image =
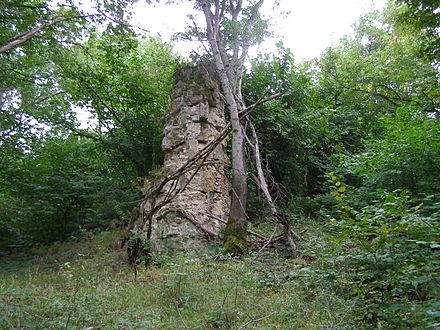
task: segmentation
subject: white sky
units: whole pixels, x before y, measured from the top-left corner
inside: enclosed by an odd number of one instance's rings
[[[287,47],[291,48],[297,61],[318,57],[322,51],[329,46],[336,43],[343,35],[352,33],[352,25],[356,22],[360,15],[375,9],[380,10],[384,7],[387,0],[281,0],[281,10],[273,11],[270,5],[273,1],[266,0],[265,6],[262,10],[263,13],[270,13],[274,18],[270,21],[274,23],[272,29],[275,33],[275,38],[265,43],[260,49],[265,52],[269,52],[276,42],[282,40]],[[187,17],[189,13],[195,14],[191,4],[187,2],[171,5],[148,5],[144,0],[139,0],[134,7],[134,13],[132,24],[147,30],[153,35],[161,35],[167,42],[174,33],[183,31],[188,21]],[[193,49],[200,46],[198,42],[191,43],[179,41],[175,46],[176,51],[186,56]],[[91,124],[86,121],[87,116],[85,110],[78,110],[78,115],[84,129]],[[290,11],[290,15],[284,18],[279,15],[279,11]]]
[[[262,9],[262,13],[271,13],[274,17],[270,22],[274,22],[272,29],[276,35],[275,39],[265,44],[263,48],[265,52],[272,47],[276,41],[282,40],[287,47],[291,48],[297,60],[310,59],[314,57],[318,57],[325,48],[337,42],[339,38],[352,32],[352,24],[356,22],[360,15],[375,9],[380,10],[385,6],[386,0],[281,0],[281,10],[291,12],[286,18],[279,17],[278,11],[274,12],[268,3],[273,3],[269,0],[266,0],[266,7]],[[183,31],[188,21],[186,15],[193,12],[191,4],[187,2],[170,5],[148,5],[142,0],[135,3],[135,14],[133,18],[133,24],[148,30],[153,35],[159,34],[167,41],[173,33]],[[196,47],[197,43],[192,45],[187,42],[178,42],[175,49],[186,56],[192,48]]]

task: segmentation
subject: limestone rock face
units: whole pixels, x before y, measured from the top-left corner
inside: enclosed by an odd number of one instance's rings
[[[134,230],[150,239],[153,251],[168,250],[200,250],[207,242],[207,236],[218,237],[224,225],[219,219],[226,221],[229,210],[229,191],[230,187],[226,174],[228,161],[225,142],[221,142],[203,162],[203,165],[187,171],[176,180],[166,183],[155,198],[146,198],[141,205],[140,218],[136,223]],[[216,138],[225,126],[223,97],[213,69],[210,65],[181,68],[174,76],[175,82],[171,95],[172,103],[163,120],[163,137],[162,147],[165,152],[164,167],[146,179],[142,190],[146,197],[163,179],[176,171],[210,142]],[[166,204],[159,206],[175,190],[182,190]],[[155,212],[150,212],[159,205]]]

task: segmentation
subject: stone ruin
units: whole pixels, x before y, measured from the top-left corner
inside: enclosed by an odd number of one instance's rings
[[[200,65],[195,67],[186,67],[177,71],[174,76],[174,86],[171,93],[171,106],[163,119],[163,137],[162,147],[165,154],[164,165],[160,170],[155,171],[146,178],[143,187],[143,196],[149,196],[154,189],[159,192],[154,196],[146,197],[140,205],[140,214],[133,227],[134,232],[150,239],[152,252],[163,251],[198,251],[208,244],[207,238],[219,238],[227,220],[229,209],[229,196],[230,186],[227,176],[228,160],[225,141],[219,144],[207,158],[203,160],[203,165],[188,171],[175,180],[168,181],[161,189],[157,189],[166,177],[171,175],[218,136],[226,124],[224,116],[224,102],[213,65]],[[163,201],[175,192],[184,189],[162,206]],[[155,212],[150,212],[155,208]]]

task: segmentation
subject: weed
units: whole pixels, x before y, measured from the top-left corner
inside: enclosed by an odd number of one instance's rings
[[[359,301],[359,306],[356,310],[361,320],[373,325],[393,328],[410,327],[428,328],[436,326],[440,321],[440,308],[437,299],[440,294],[438,283],[440,265],[439,261],[440,253],[438,239],[440,235],[439,221],[433,217],[422,216],[418,213],[422,205],[414,205],[410,198],[408,191],[397,190],[393,192],[377,191],[377,201],[357,211],[344,200],[349,189],[331,173],[329,181],[332,185],[332,193],[337,200],[338,216],[330,221],[334,241],[337,245],[346,247],[346,251],[338,258],[333,255],[333,279],[341,291],[355,301]]]
[[[137,278],[133,277],[127,262],[118,266],[119,271],[115,272],[113,263],[118,262],[117,254],[122,253],[112,241],[117,233],[105,233],[86,237],[81,241],[74,241],[59,245],[55,248],[41,249],[26,257],[17,256],[1,261],[0,306],[3,312],[0,317],[0,328],[81,328],[92,327],[110,329],[118,328],[143,329],[174,329],[178,326],[185,328],[214,329],[224,329],[239,328],[248,323],[245,328],[298,328],[339,327],[343,324],[354,324],[350,317],[352,304],[325,287],[312,283],[317,279],[307,272],[308,262],[301,259],[283,259],[269,252],[240,259],[224,256],[220,259],[214,255],[185,256],[165,257],[160,264],[139,268]]]

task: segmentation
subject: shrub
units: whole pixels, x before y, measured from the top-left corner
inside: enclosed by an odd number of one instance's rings
[[[338,203],[336,207],[338,211],[336,217],[330,220],[330,227],[333,233],[334,242],[345,245],[345,254],[338,259],[339,275],[337,281],[342,292],[358,299],[361,304],[359,308],[363,319],[374,324],[390,327],[436,327],[440,320],[440,304],[435,300],[440,294],[438,283],[440,265],[440,246],[438,239],[440,232],[439,214],[435,213],[430,216],[419,215],[423,204],[414,204],[407,190],[396,190],[392,192],[378,191],[374,194],[377,198],[373,203],[358,210],[346,203],[349,188],[341,182],[331,172],[329,179],[333,195]]]

